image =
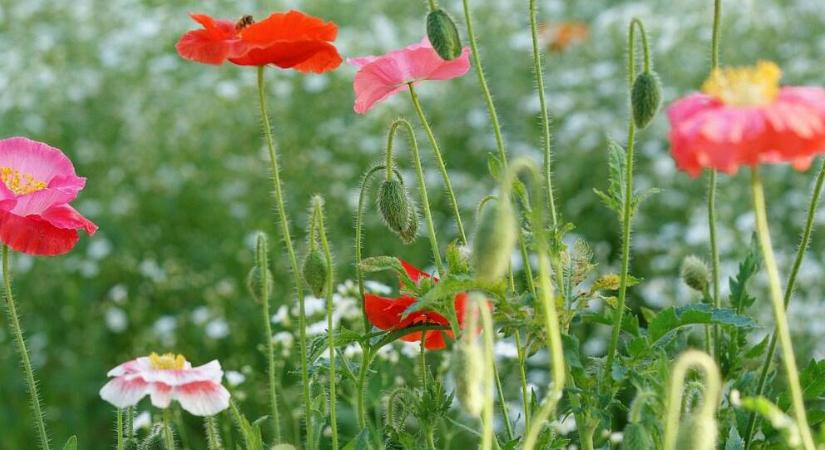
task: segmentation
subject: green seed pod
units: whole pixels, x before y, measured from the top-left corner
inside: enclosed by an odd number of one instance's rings
[[[646,71],[637,76],[632,86],[631,99],[632,110],[634,122],[638,128],[643,129],[650,123],[657,113],[660,107],[662,96],[662,92],[660,82],[656,74],[651,71]]]
[[[449,61],[457,58],[461,55],[462,49],[459,34],[456,26],[454,22],[444,10],[439,8],[432,11],[428,14],[426,22],[427,26],[427,35],[432,46],[441,58]]]
[[[623,433],[622,446],[622,450],[650,450],[654,448],[652,437],[645,427],[638,423],[632,423],[627,425]]]
[[[705,417],[699,414],[694,414],[683,420],[679,427],[676,448],[678,449],[701,450],[712,450],[716,449],[718,437],[718,431],[716,422],[713,417]]]
[[[394,232],[398,234],[409,228],[410,211],[409,200],[404,187],[399,180],[390,180],[383,182],[378,191],[378,204],[379,210],[383,219],[389,228]]]
[[[262,282],[261,271],[258,266],[254,266],[249,271],[246,278],[246,286],[249,293],[254,298],[256,302],[260,303],[262,302],[261,293],[261,284]],[[267,294],[271,294],[273,287],[273,277],[268,268],[265,272],[267,277]]]
[[[317,249],[310,249],[304,260],[302,270],[304,279],[312,294],[316,297],[322,297],[325,291],[327,282],[327,278],[329,274],[329,268],[326,260],[321,252]]]
[[[416,240],[419,228],[419,218],[417,208],[414,202],[408,199],[409,208],[408,209],[409,213],[408,217],[407,228],[401,230],[398,234],[402,241],[406,244],[411,244]]]
[[[494,283],[500,280],[505,274],[509,266],[511,255],[517,239],[517,223],[509,199],[500,199],[499,201],[489,206],[482,211],[476,230],[473,246],[472,262],[477,278],[485,282]]]
[[[484,358],[484,351],[480,340],[474,331],[462,333],[460,340],[456,343],[451,360],[451,366],[456,387],[455,391],[456,396],[466,413],[474,417],[480,417],[483,407],[485,398],[484,385],[485,381],[483,375],[485,371]],[[478,303],[474,301],[469,301],[466,308],[464,320],[465,330],[474,330],[478,329]]]
[[[681,268],[681,279],[691,288],[700,292],[705,292],[708,286],[709,271],[706,263],[696,256],[690,255],[684,259]]]

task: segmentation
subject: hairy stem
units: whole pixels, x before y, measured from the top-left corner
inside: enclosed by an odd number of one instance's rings
[[[256,260],[260,282],[259,287],[259,294],[262,307],[262,312],[266,342],[268,389],[275,442],[281,442],[281,429],[276,388],[276,370],[274,354],[274,344],[272,340],[272,332],[270,310],[270,286],[268,252],[268,243],[265,234],[259,233],[256,245]]]
[[[815,447],[808,422],[804,404],[804,399],[799,379],[799,375],[788,325],[779,274],[773,251],[767,218],[765,197],[759,169],[755,166],[752,170],[752,178],[751,185],[753,197],[753,207],[756,218],[757,234],[763,257],[765,268],[768,275],[772,308],[776,324],[776,334],[782,349],[785,372],[790,389],[794,417],[799,428],[803,446],[807,450],[814,450]]]
[[[8,320],[17,348],[30,398],[32,411],[40,447],[45,450],[49,450],[50,446],[43,417],[37,385],[25,340],[23,334],[15,304],[11,283],[9,255],[10,251],[7,245],[3,245],[2,254],[2,270],[6,305],[8,312]]]
[[[167,450],[175,450],[175,443],[174,434],[172,426],[171,409],[168,407],[163,410],[162,416],[163,424],[163,434],[164,448]]]
[[[210,416],[205,418],[205,429],[207,437],[207,442],[208,450],[223,450],[223,446],[221,441],[220,434],[217,428],[217,423],[214,416]]]
[[[716,207],[717,175],[717,170],[710,170],[709,177],[707,195],[707,203],[709,234],[711,258],[712,288],[712,302],[716,308],[721,308],[720,285],[720,269],[719,252],[717,242]],[[719,65],[719,51],[721,16],[721,4],[722,0],[714,0],[714,12],[711,47],[711,71],[716,70]],[[714,352],[710,354],[719,356],[721,342],[720,333],[720,329],[718,325],[714,325],[713,330],[713,339],[715,343]]]

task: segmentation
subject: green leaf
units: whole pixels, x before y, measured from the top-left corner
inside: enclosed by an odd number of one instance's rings
[[[756,246],[753,242],[744,260],[740,263],[736,277],[730,279],[730,303],[736,311],[742,311],[750,306],[755,302],[755,298],[749,295],[747,291],[747,285],[750,279],[758,272],[761,261],[759,251]]]
[[[733,310],[722,308],[718,309],[706,304],[697,304],[680,307],[672,307],[659,312],[649,324],[648,329],[648,335],[650,340],[654,345],[665,336],[681,327],[697,324],[715,324],[740,328],[751,328],[755,326],[755,322],[751,318],[736,314]]]
[[[621,216],[625,203],[625,196],[624,191],[625,187],[626,153],[623,147],[611,139],[608,145],[608,166],[609,170],[608,179],[608,189],[606,193],[599,190],[594,189],[595,194],[601,199],[605,206],[612,210]]]
[[[497,156],[493,153],[488,153],[487,162],[488,170],[491,175],[494,179],[498,180],[501,172],[501,163]]]
[[[344,450],[370,450],[369,433],[369,428],[364,428],[350,441],[341,449]]]
[[[77,438],[77,437],[73,435],[67,441],[63,447],[63,450],[77,450],[78,445]]]
[[[344,327],[340,327],[334,334],[333,339],[334,348],[344,347],[352,343],[360,341],[362,337],[359,333],[348,329]],[[311,364],[321,356],[324,352],[328,350],[328,334],[325,333],[312,339],[308,347],[309,347],[308,361]]]
[[[731,426],[725,446],[725,450],[744,450],[745,445],[744,441],[739,434],[735,426]]]
[[[822,399],[825,395],[825,360],[817,361],[811,360],[806,368],[800,372],[800,383],[803,393],[804,401],[813,401]],[[777,402],[779,407],[785,411],[789,410],[791,404],[791,400],[788,392],[784,392],[779,398]]]

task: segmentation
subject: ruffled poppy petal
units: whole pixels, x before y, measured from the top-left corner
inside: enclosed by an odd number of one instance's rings
[[[175,389],[175,396],[183,409],[196,416],[213,416],[228,408],[230,395],[228,391],[219,383],[207,381],[200,381],[180,386]]]
[[[73,229],[65,229],[56,227],[44,219],[38,216],[18,216],[9,212],[0,210],[0,241],[16,251],[32,255],[47,256],[53,256],[63,254],[72,249],[79,239],[79,233]]]
[[[404,311],[416,300],[411,297],[402,297],[395,299],[383,297],[367,293],[364,298],[366,314],[368,319],[373,325],[382,330],[387,330],[401,327],[402,317]]]
[[[275,42],[282,41],[300,41],[304,40],[333,41],[337,38],[337,27],[335,23],[325,21],[319,18],[294,10],[283,13],[273,13],[265,19],[252,24],[242,30],[239,35],[247,43],[266,47]]]
[[[321,73],[338,67],[342,60],[336,49],[332,44],[322,41],[286,41],[273,43],[267,47],[252,49],[242,56],[229,59],[232,63],[245,66],[258,66],[270,64],[286,69],[291,68],[303,72]]]
[[[69,181],[78,179],[70,159],[61,151],[44,143],[34,141],[24,137],[13,137],[0,140],[0,167],[6,167],[14,170],[22,174],[30,175],[36,180],[50,185],[54,179],[59,178],[61,187]],[[80,180],[78,190],[82,189],[84,183]]]
[[[155,382],[150,384],[150,397],[152,405],[157,408],[166,408],[170,405],[173,398],[173,387],[163,383]]]
[[[150,388],[149,384],[139,378],[135,378],[128,380],[122,377],[118,377],[111,380],[103,386],[99,392],[100,397],[118,408],[124,408],[136,405],[148,392]]]
[[[241,56],[248,50],[248,46],[240,40],[232,22],[223,20],[217,20],[203,14],[192,14],[191,16],[194,20],[202,25],[205,29],[189,31],[182,36],[176,45],[176,49],[180,56],[185,59],[206,64],[219,65],[231,58]]]
[[[95,224],[83,216],[70,205],[65,204],[52,207],[43,212],[40,216],[54,226],[58,228],[79,230],[82,229],[90,236],[94,235],[98,228]]]
[[[430,274],[422,270],[403,260],[399,259],[400,262],[407,274],[413,282],[417,283],[423,278],[431,278]]]

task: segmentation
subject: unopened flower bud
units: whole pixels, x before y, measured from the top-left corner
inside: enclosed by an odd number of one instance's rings
[[[407,228],[401,230],[398,234],[402,241],[406,244],[412,244],[416,239],[418,234],[419,220],[418,212],[415,203],[409,200]]]
[[[262,284],[261,270],[258,266],[254,266],[248,273],[246,279],[246,286],[249,293],[258,303],[262,302],[261,294],[262,292],[261,288]],[[267,269],[265,273],[267,277],[267,282],[266,286],[267,290],[266,294],[271,294],[273,285],[273,278],[271,272]]]
[[[679,428],[676,449],[706,450],[712,450],[716,448],[718,437],[718,429],[714,417],[706,417],[700,414],[694,414],[683,420]]]
[[[428,38],[432,46],[441,58],[448,61],[458,58],[462,51],[461,43],[458,31],[454,22],[444,10],[439,8],[430,12],[427,17],[427,32]]]
[[[409,200],[406,194],[404,187],[400,181],[396,180],[389,180],[383,182],[378,191],[378,204],[379,210],[383,219],[389,228],[394,232],[398,234],[408,229],[408,222],[410,218],[410,211]]]
[[[302,270],[304,279],[312,294],[316,297],[320,297],[324,295],[329,274],[329,268],[326,260],[321,252],[316,248],[309,250],[303,262]]]
[[[709,273],[707,265],[698,257],[691,255],[684,259],[681,268],[681,276],[684,282],[691,288],[700,292],[705,292],[708,286],[708,281]]]
[[[476,275],[480,280],[492,283],[499,281],[505,274],[509,266],[511,255],[517,239],[517,223],[509,199],[499,199],[499,201],[485,208],[482,212],[477,225],[473,247],[472,261]]]
[[[646,127],[650,123],[657,113],[660,107],[662,96],[660,81],[655,73],[651,71],[645,71],[638,75],[632,86],[631,100],[633,119],[637,127],[641,129]]]
[[[631,423],[625,427],[622,440],[622,450],[649,450],[654,448],[652,437],[646,428],[641,423]]]

